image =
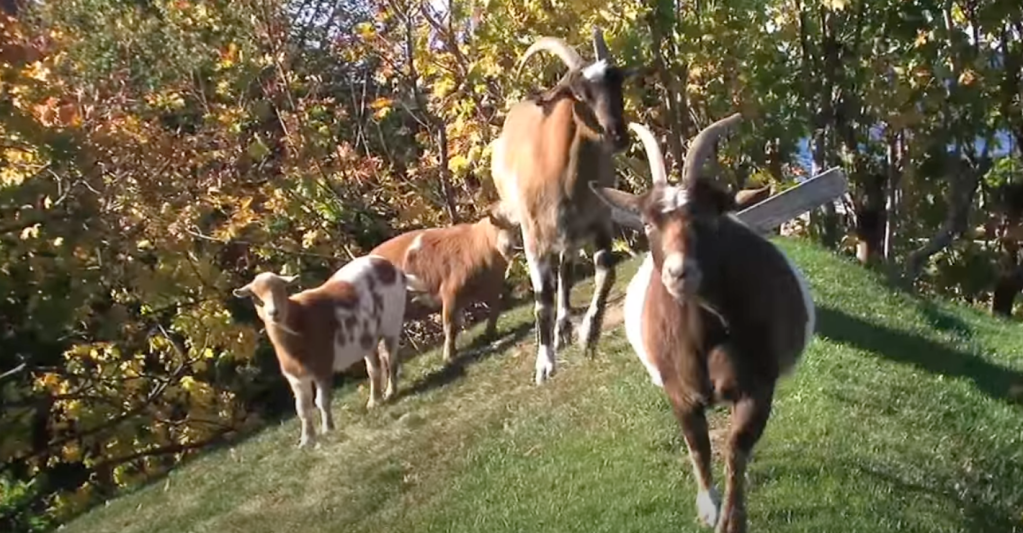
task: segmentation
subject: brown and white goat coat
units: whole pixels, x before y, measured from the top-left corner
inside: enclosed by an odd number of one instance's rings
[[[496,324],[502,309],[506,271],[513,256],[517,229],[498,214],[491,214],[476,222],[459,224],[449,227],[410,231],[384,242],[370,252],[388,259],[408,274],[412,274],[418,281],[418,290],[410,290],[405,320],[421,319],[436,311],[440,307],[445,336],[444,355],[446,361],[454,360],[457,333],[461,325],[461,311],[471,303],[482,302],[488,306],[489,312],[485,335],[489,337],[496,334]]]
[[[380,257],[364,256],[353,260],[340,269],[321,285],[289,296],[286,289],[298,276],[285,277],[269,272],[259,273],[252,282],[234,291],[235,296],[251,298],[273,344],[282,373],[291,386],[302,427],[300,446],[310,445],[314,438],[312,413],[314,400],[313,387],[316,391],[315,403],[320,413],[323,433],[335,428],[330,408],[333,374],[348,368],[360,360],[365,360],[369,377],[370,396],[367,407],[373,407],[380,399],[380,379],[387,378],[382,400],[388,400],[397,390],[398,348],[405,312],[407,283],[413,283],[388,260]]]
[[[639,197],[612,189],[595,190],[614,209],[616,220],[626,226],[645,229],[651,249],[627,290],[625,314],[627,337],[655,383],[663,387],[682,428],[699,487],[696,503],[699,517],[722,533],[746,530],[743,476],[749,455],[768,423],[776,380],[794,367],[814,333],[814,305],[803,276],[780,249],[732,215],[735,200],[699,174],[699,165],[707,156],[717,136],[740,119],[737,114],[709,126],[695,138],[686,157],[682,186],[669,186],[658,145],[646,128],[633,124],[648,152],[655,186]],[[704,409],[722,400],[732,405],[732,428],[727,442],[725,502],[720,510],[710,471],[711,454]]]
[[[514,104],[506,116],[500,136],[492,145],[492,176],[501,201],[501,209],[512,221],[521,225],[523,244],[535,297],[537,354],[534,379],[540,384],[555,371],[555,353],[559,345],[569,342],[572,335],[569,297],[573,281],[570,274],[571,260],[576,250],[592,242],[596,249],[593,258],[596,268],[595,291],[582,325],[579,341],[588,352],[593,350],[600,334],[607,297],[615,277],[611,247],[613,228],[609,210],[587,186],[591,183],[610,187],[616,182],[612,154],[625,148],[629,142],[623,114],[622,84],[633,72],[613,65],[600,29],[593,33],[596,61],[587,65],[577,52],[561,40],[553,37],[541,37],[526,51],[520,62],[520,66],[537,51],[544,50],[556,54],[570,69],[558,85],[541,96]],[[558,282],[556,324],[552,315],[555,296],[555,274]]]

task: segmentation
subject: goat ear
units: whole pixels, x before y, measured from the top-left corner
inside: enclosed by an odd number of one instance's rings
[[[594,194],[612,209],[612,219],[618,224],[625,227],[641,230],[645,227],[640,214],[642,197],[621,191],[616,189],[596,186],[592,181],[589,185]]]
[[[584,77],[581,71],[574,71],[569,73],[563,78],[562,82],[577,100],[588,103],[592,101],[590,86],[590,82]]]
[[[734,195],[735,211],[740,211],[757,204],[767,199],[772,193],[772,187],[769,185],[758,189],[747,189],[741,190]]]
[[[688,186],[688,193],[694,208],[705,214],[718,215],[733,211],[736,207],[736,199],[728,192],[720,186],[705,179],[696,179]]]
[[[251,284],[248,284],[244,286],[233,290],[232,293],[235,297],[242,298],[248,297],[252,295]]]
[[[626,80],[630,79],[634,77],[645,77],[649,73],[650,69],[645,66],[632,66],[630,67],[625,67],[621,69],[622,78]]]
[[[280,278],[284,281],[286,285],[289,285],[295,282],[299,277],[298,275],[294,275],[292,276],[280,276]]]

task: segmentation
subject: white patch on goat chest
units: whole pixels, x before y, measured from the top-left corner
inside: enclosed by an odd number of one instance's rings
[[[659,370],[646,349],[643,338],[644,311],[646,303],[646,297],[651,279],[654,272],[654,262],[651,254],[647,253],[639,269],[630,282],[627,291],[624,306],[626,336],[637,356],[647,369],[652,383],[659,387],[663,387],[663,382]]]
[[[491,155],[493,180],[498,192],[505,215],[517,223],[521,220],[520,215],[521,209],[520,205],[521,195],[518,183],[519,176],[515,172],[514,166],[506,160],[505,139],[502,135],[493,142]]]

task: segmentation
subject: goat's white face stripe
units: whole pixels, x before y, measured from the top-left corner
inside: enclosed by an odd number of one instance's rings
[[[602,79],[606,74],[609,67],[608,62],[602,59],[584,68],[582,72],[583,77],[590,81],[596,81]]]
[[[681,252],[674,252],[667,255],[664,260],[662,267],[662,271],[669,280],[678,276],[683,272],[686,265],[686,258]]]
[[[689,198],[688,193],[685,189],[678,187],[667,187],[664,191],[660,202],[662,213],[666,214],[671,213],[683,207],[689,203]]]
[[[275,299],[272,294],[271,297],[267,298],[263,300],[263,311],[268,319],[275,314],[276,308],[276,304]]]

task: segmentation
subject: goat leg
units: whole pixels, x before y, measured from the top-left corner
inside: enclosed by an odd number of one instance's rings
[[[570,296],[574,281],[572,275],[572,262],[573,250],[568,249],[560,253],[558,269],[557,314],[555,337],[555,352],[572,343],[573,329],[571,319],[571,307]]]
[[[702,399],[686,392],[687,387],[680,379],[676,371],[662,372],[664,379],[663,387],[682,430],[698,487],[696,502],[698,516],[701,522],[710,527],[714,527],[718,521],[719,495],[714,487],[711,466],[711,447],[705,413],[705,405]]]
[[[552,345],[553,328],[552,311],[555,290],[553,273],[551,272],[549,254],[536,254],[536,244],[529,239],[524,237],[527,263],[534,292],[537,353],[535,368],[535,381],[538,386],[555,373],[555,352]]]
[[[320,378],[315,380],[316,394],[316,406],[320,412],[321,418],[321,432],[325,433],[333,431],[335,427],[331,411],[332,381],[330,378]]]
[[[600,335],[603,325],[603,320],[609,294],[616,278],[616,274],[612,249],[612,234],[611,229],[599,231],[595,242],[597,249],[593,256],[596,271],[594,293],[587,313],[583,319],[580,338],[585,353],[589,354],[595,351],[595,347]]]
[[[285,376],[291,386],[295,401],[296,409],[301,425],[301,437],[298,447],[303,448],[312,445],[315,439],[315,432],[312,414],[314,407],[312,384],[311,380],[307,378],[301,378],[285,374]]]
[[[380,360],[375,349],[364,357],[367,370],[369,386],[369,398],[366,407],[370,409],[374,408],[379,402],[380,391],[378,386],[381,375]]]
[[[456,352],[457,335],[461,325],[460,320],[461,315],[460,311],[456,306],[454,296],[445,296],[443,300],[442,318],[444,333],[444,360],[449,363],[454,360]]]
[[[497,334],[497,323],[504,305],[503,280],[499,280],[497,284],[501,289],[495,289],[490,296],[485,301],[488,308],[488,316],[486,326],[483,335],[483,339],[488,340],[496,338]]]
[[[395,337],[385,337],[380,344],[380,358],[385,368],[382,378],[385,378],[387,382],[383,395],[383,400],[388,401],[393,397],[397,390],[398,371],[400,363],[399,360],[399,339],[396,335]]]
[[[725,470],[726,479],[724,501],[717,533],[742,533],[746,531],[747,522],[745,510],[744,479],[747,464],[753,448],[761,436],[770,415],[773,390],[773,386],[766,389],[762,389],[751,395],[742,397],[733,404],[731,416],[732,424],[727,447]]]

